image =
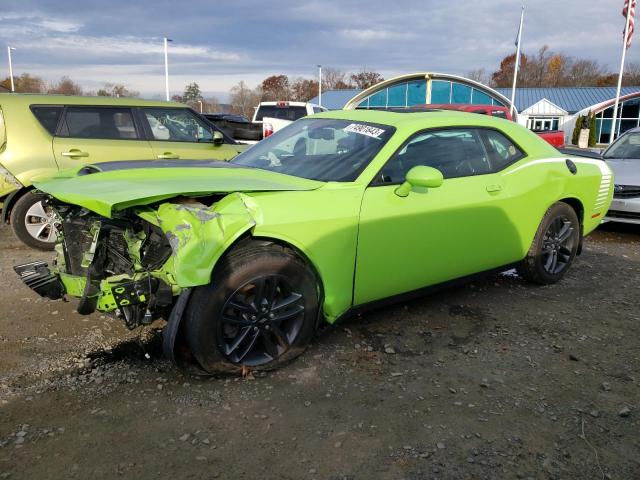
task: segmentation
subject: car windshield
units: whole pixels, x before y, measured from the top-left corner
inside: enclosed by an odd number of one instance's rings
[[[608,148],[602,158],[617,159],[640,159],[640,132],[629,133],[621,137]]]
[[[333,119],[314,119],[308,118],[297,121],[258,143],[232,160],[231,163],[277,172],[308,179],[324,181],[354,181],[394,133],[395,127],[356,121]]]

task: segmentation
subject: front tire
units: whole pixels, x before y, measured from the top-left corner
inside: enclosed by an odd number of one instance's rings
[[[519,275],[530,282],[545,285],[556,283],[565,275],[573,261],[579,248],[581,227],[579,220],[575,211],[571,206],[563,202],[558,202],[549,208],[543,218],[535,235],[534,240],[526,257],[516,268]]]
[[[11,211],[10,220],[11,227],[16,237],[23,243],[29,247],[45,251],[49,251],[54,249],[57,238],[57,228],[58,221],[54,213],[51,208],[44,205],[43,201],[46,196],[29,191],[20,197],[16,202]]]
[[[320,299],[317,279],[310,267],[291,250],[272,243],[251,240],[244,242],[230,252],[215,271],[211,284],[195,288],[185,313],[185,336],[192,353],[204,370],[212,374],[238,372],[244,367],[267,370],[282,366],[301,354],[305,350],[315,331]]]

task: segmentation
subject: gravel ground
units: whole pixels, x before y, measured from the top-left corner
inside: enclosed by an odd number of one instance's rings
[[[0,233],[0,479],[78,478],[291,479],[629,479],[640,478],[640,365],[638,292],[640,288],[640,227],[608,226],[592,235],[567,277],[558,285],[540,288],[525,284],[514,274],[503,274],[349,320],[324,333],[299,360],[279,371],[245,378],[197,378],[180,373],[160,356],[160,323],[142,331],[129,332],[119,321],[97,314],[85,318],[74,311],[75,304],[43,300],[20,283],[10,266],[51,256],[21,247],[4,227]]]

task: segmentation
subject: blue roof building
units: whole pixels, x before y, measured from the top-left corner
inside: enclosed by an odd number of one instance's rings
[[[485,103],[510,106],[511,88],[499,88],[493,89],[464,78],[446,74],[418,73],[393,78],[380,83],[366,90],[330,90],[322,93],[322,105],[330,110],[348,108],[394,108],[418,104],[439,103]],[[596,116],[597,139],[601,143],[608,143],[611,134],[613,107],[616,91],[616,87],[558,87],[554,88],[516,88],[515,103],[518,122],[533,130],[564,130],[566,140],[571,136],[577,117],[591,113]],[[640,87],[622,87],[615,137],[629,129],[640,126]],[[315,97],[311,102],[319,104],[319,98]]]

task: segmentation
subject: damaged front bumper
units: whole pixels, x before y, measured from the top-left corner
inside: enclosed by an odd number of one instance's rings
[[[102,217],[85,208],[49,201],[60,220],[61,230],[59,231],[56,257],[52,263],[33,262],[13,267],[24,283],[40,295],[52,299],[60,299],[66,295],[79,298],[78,313],[86,315],[98,311],[115,314],[123,319],[129,328],[147,324],[157,318],[168,318],[177,297],[184,289],[210,283],[213,267],[226,248],[242,234],[256,225],[249,199],[238,193],[216,199],[210,206],[191,200],[163,203],[154,208],[148,206],[134,207],[120,212],[113,218]]]
[[[90,314],[97,310],[106,313],[114,313],[123,319],[129,328],[149,323],[159,316],[163,316],[173,303],[173,299],[180,291],[167,268],[171,266],[171,247],[160,229],[136,217],[125,219],[107,219],[99,217],[84,209],[66,206],[54,206],[55,210],[60,218],[62,227],[56,249],[57,254],[51,266],[44,262],[33,262],[13,267],[23,282],[41,296],[52,299],[61,299],[66,295],[79,298],[77,310],[79,314]]]

